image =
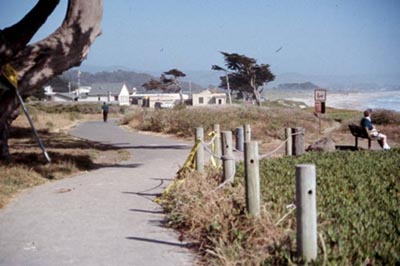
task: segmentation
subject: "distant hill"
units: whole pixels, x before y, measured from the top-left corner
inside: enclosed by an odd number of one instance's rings
[[[147,82],[151,79],[157,79],[159,78],[145,73],[138,73],[133,71],[121,70],[117,70],[115,71],[103,71],[94,73],[86,72],[81,72],[79,77],[81,86],[90,86],[96,83],[118,83],[122,82],[127,84],[128,88],[136,88],[139,92],[143,92],[147,91],[142,87],[142,84]],[[57,77],[50,81],[47,85],[51,85],[56,84],[55,91],[68,91],[68,82],[70,82],[72,89],[76,87],[78,83],[78,70],[70,70]],[[182,82],[184,92],[190,92],[188,91],[196,92],[204,90],[204,88],[196,83]]]
[[[314,84],[310,82],[306,82],[302,83],[289,83],[279,84],[277,87],[271,88],[274,89],[281,91],[285,90],[286,92],[287,90],[294,91],[308,91],[313,90],[317,88],[321,88],[319,86]]]
[[[142,84],[148,81],[154,77],[148,74],[133,72],[134,71],[117,70],[112,72],[104,71],[94,73],[86,72],[81,72],[80,77],[80,86],[90,86],[96,83],[117,83],[122,82],[126,83],[129,88],[135,87],[140,90]],[[68,71],[62,74],[62,79],[68,80],[72,83],[77,84],[78,82],[78,70],[71,70],[73,71]]]

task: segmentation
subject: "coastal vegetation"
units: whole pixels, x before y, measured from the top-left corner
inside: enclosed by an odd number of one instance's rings
[[[295,165],[303,163],[314,163],[317,169],[318,259],[314,265],[393,265],[399,262],[400,254],[398,250],[400,236],[398,222],[400,218],[399,205],[400,151],[397,147],[400,142],[398,133],[400,113],[386,110],[376,110],[373,117],[374,123],[387,134],[394,148],[387,153],[379,150],[341,151],[330,153],[315,153],[311,152],[299,157],[278,157],[260,161],[260,172],[262,199],[262,212],[260,218],[252,218],[246,214],[244,184],[243,163],[237,162],[236,182],[216,190],[222,179],[220,171],[210,166],[204,175],[194,172],[187,174],[182,181],[178,181],[159,199],[168,214],[168,225],[178,230],[182,238],[192,242],[201,256],[201,263],[208,265],[291,265],[302,261],[296,257],[295,212],[286,207],[295,204]],[[222,130],[232,130],[244,124],[250,124],[252,128],[252,138],[260,141],[263,151],[269,151],[284,140],[283,128],[302,126],[306,131],[306,142],[311,143],[324,135],[334,138],[337,145],[352,146],[354,142],[347,125],[352,122],[358,123],[361,115],[359,111],[328,108],[327,112],[322,118],[322,134],[317,125],[318,119],[313,113],[313,109],[303,109],[282,107],[282,103],[270,102],[267,107],[239,106],[232,106],[221,108],[178,108],[171,110],[138,110],[125,116],[122,123],[137,129],[171,134],[189,139],[193,137],[193,127],[202,126],[206,132],[211,132],[213,123],[219,123]],[[284,102],[283,107],[290,103]]]
[[[400,149],[394,149],[388,152],[374,151],[342,151],[334,153],[308,153],[304,156],[276,158],[260,161],[260,171],[262,212],[260,218],[253,218],[246,215],[243,163],[238,163],[235,183],[218,190],[216,189],[221,181],[221,174],[212,168],[204,175],[193,173],[188,174],[185,179],[163,196],[161,201],[168,214],[168,224],[180,232],[183,238],[194,243],[200,254],[205,265],[293,265],[300,261],[296,256],[296,215],[288,206],[295,203],[295,165],[303,163],[312,163],[316,165],[317,171],[318,248],[318,258],[314,265],[396,265],[400,259],[400,253],[398,249],[400,242],[399,223],[400,185],[399,181],[400,165]]]
[[[262,160],[260,166],[262,201],[262,212],[260,218],[249,217],[245,210],[243,163],[238,162],[235,183],[216,190],[221,180],[220,170],[209,167],[206,174],[191,172],[164,194],[160,201],[167,212],[168,217],[167,224],[181,232],[181,238],[189,240],[201,255],[201,262],[208,265],[290,265],[300,261],[296,256],[295,223],[295,211],[285,208],[294,202],[294,166],[301,163],[314,163],[317,168],[317,189],[319,248],[317,265],[352,265],[357,264],[392,265],[400,261],[400,255],[396,249],[399,245],[399,186],[400,160],[399,148],[400,138],[396,131],[400,125],[400,113],[377,109],[372,120],[389,135],[394,148],[389,152],[361,150],[356,152],[342,151],[331,153],[310,153],[297,157],[281,157],[281,153],[268,160]],[[82,171],[98,168],[125,158],[128,154],[108,146],[74,138],[67,135],[67,130],[80,121],[100,119],[100,106],[91,104],[53,104],[31,103],[29,110],[53,161],[52,165],[46,165],[24,117],[19,117],[14,124],[10,145],[13,162],[0,164],[0,206],[4,206],[16,193],[28,187],[73,175]],[[159,110],[111,106],[111,115],[121,119],[121,124],[136,129],[171,134],[188,139],[193,139],[193,128],[203,126],[206,132],[210,132],[214,123],[219,123],[222,130],[232,130],[244,124],[252,125],[252,138],[260,141],[262,152],[271,150],[284,140],[283,128],[300,126],[306,129],[306,142],[311,143],[324,135],[332,136],[338,144],[352,145],[354,140],[348,131],[347,123],[359,121],[360,112],[351,110],[328,109],[326,114],[321,118],[322,130],[317,126],[319,122],[312,109],[298,109],[299,103],[285,102],[268,102],[267,106],[235,105],[218,108],[186,108],[181,106],[168,110]],[[107,162],[101,161],[99,153],[107,155]]]
[[[245,124],[250,124],[252,128],[252,137],[263,145],[284,139],[284,128],[291,127],[303,127],[306,131],[306,139],[307,143],[311,143],[315,141],[323,135],[331,136],[338,144],[353,144],[354,140],[348,129],[348,123],[358,123],[362,116],[361,112],[353,110],[348,110],[328,108],[326,114],[316,117],[312,108],[300,109],[303,103],[288,101],[267,101],[263,107],[258,107],[251,105],[234,105],[222,107],[210,108],[183,108],[180,106],[171,110],[138,109],[125,115],[121,123],[137,130],[148,131],[174,135],[185,138],[191,138],[195,127],[203,126],[205,132],[209,132],[213,129],[213,124],[219,124],[222,130],[232,130]],[[389,141],[397,143],[400,143],[400,133],[398,130],[400,123],[400,116],[399,112],[384,110],[375,110],[372,115],[372,119],[379,129],[389,136]],[[319,120],[321,120],[321,129],[319,126]]]

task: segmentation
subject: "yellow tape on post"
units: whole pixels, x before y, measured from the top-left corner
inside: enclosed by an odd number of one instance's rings
[[[211,150],[212,154],[211,155],[211,159],[212,165],[216,168],[218,168],[217,165],[216,161],[214,157],[215,151],[215,145],[214,140],[217,136],[215,131],[211,131],[208,135],[209,136],[212,138],[211,141]]]
[[[2,73],[5,78],[12,84],[15,89],[18,89],[18,72],[9,64],[7,64],[4,69],[3,73]]]
[[[190,170],[195,168],[195,155],[201,144],[201,142],[200,140],[196,140],[195,144],[189,154],[182,168],[177,172],[178,178],[182,178],[182,177],[186,171]]]

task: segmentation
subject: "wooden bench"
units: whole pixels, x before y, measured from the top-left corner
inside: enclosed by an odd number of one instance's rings
[[[358,138],[361,138],[368,139],[368,149],[371,149],[371,141],[373,140],[377,140],[380,145],[382,146],[382,143],[376,138],[370,136],[369,131],[368,129],[360,126],[353,123],[348,125],[351,133],[355,138],[355,146],[358,150]]]

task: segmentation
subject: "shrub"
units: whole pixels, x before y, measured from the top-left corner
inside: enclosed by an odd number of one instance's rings
[[[226,106],[224,107],[217,107],[211,108],[197,107],[181,109],[165,110],[153,110],[145,109],[139,110],[134,114],[124,118],[124,123],[129,124],[140,130],[151,130],[164,133],[173,134],[182,137],[192,137],[194,128],[202,126],[205,132],[210,132],[215,124],[219,124],[221,129],[234,131],[236,127],[240,127],[246,124],[250,124],[252,128],[252,135],[254,139],[263,140],[267,138],[283,138],[285,127],[303,127],[312,134],[316,129],[315,125],[317,120],[312,113],[303,110],[295,109],[284,109],[280,108],[276,109],[272,108],[248,106]],[[332,122],[332,120],[327,120],[326,124]]]
[[[378,110],[374,110],[371,116],[371,120],[376,124],[383,125],[391,124],[400,125],[400,112],[392,111],[393,110],[380,109],[376,109]]]
[[[214,171],[210,171],[204,176],[197,173],[189,174],[183,182],[164,194],[162,204],[168,212],[168,223],[194,242],[200,250],[206,265],[290,265],[300,261],[296,256],[295,212],[289,215],[286,206],[291,203],[295,203],[295,165],[313,162],[317,168],[317,198],[319,245],[319,256],[314,265],[363,265],[369,262],[373,265],[397,265],[400,260],[400,229],[399,225],[400,217],[400,185],[399,181],[400,165],[400,149],[394,149],[388,152],[373,152],[369,151],[357,152],[311,153],[298,157],[288,157],[260,161],[260,170],[262,209],[261,219],[255,219],[247,216],[245,212],[243,164],[239,164],[235,184],[216,191],[221,177]],[[280,224],[276,222],[286,215],[286,217]]]

